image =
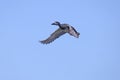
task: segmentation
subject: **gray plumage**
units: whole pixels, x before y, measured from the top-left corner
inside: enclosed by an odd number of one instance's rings
[[[52,25],[56,25],[60,27],[54,32],[49,36],[51,37],[49,37],[45,40],[39,41],[44,44],[49,44],[50,43],[61,36],[66,33],[68,33],[73,36],[77,38],[79,37],[80,33],[77,32],[71,25],[67,24],[59,24],[61,23],[57,21],[53,23],[52,24]]]

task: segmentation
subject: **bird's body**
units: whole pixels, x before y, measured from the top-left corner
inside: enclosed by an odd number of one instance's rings
[[[66,33],[68,33],[73,36],[77,38],[79,37],[80,33],[77,32],[73,27],[68,24],[60,24],[60,23],[56,21],[57,22],[52,23],[52,25],[56,25],[60,27],[54,32],[50,35],[51,36],[46,39],[47,40],[39,41],[44,44],[48,44],[55,40],[55,39],[60,37],[61,36]]]

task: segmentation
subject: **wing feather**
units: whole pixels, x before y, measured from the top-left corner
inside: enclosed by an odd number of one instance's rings
[[[77,32],[76,29],[71,26],[70,28],[69,26],[69,34],[77,38],[79,37],[80,33]]]
[[[44,44],[48,44],[52,42],[56,39],[60,37],[61,36],[66,33],[66,30],[63,30],[59,28],[60,29],[58,29],[49,36],[51,37],[49,37],[45,40],[39,41]]]

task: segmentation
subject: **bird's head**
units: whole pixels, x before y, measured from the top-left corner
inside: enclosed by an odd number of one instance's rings
[[[55,22],[50,25],[60,25],[60,22],[56,21]]]

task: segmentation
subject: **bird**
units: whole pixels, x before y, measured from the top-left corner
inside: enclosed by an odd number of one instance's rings
[[[48,44],[52,42],[56,39],[65,34],[66,33],[70,34],[70,35],[75,37],[78,38],[79,38],[80,33],[76,31],[76,29],[72,26],[68,24],[65,23],[61,24],[60,22],[56,21],[50,25],[55,25],[59,27],[59,28],[50,35],[47,39],[40,41],[42,44]]]

